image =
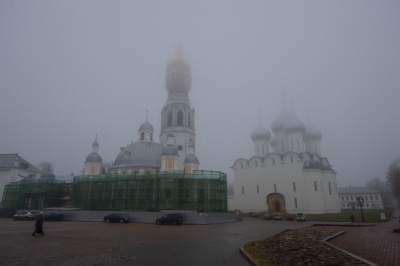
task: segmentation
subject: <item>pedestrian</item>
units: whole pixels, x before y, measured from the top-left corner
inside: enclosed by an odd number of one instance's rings
[[[43,231],[43,229],[44,217],[43,219],[44,213],[42,212],[40,212],[36,219],[35,226],[35,230],[32,234],[32,236],[35,236],[35,233],[41,234],[43,236],[45,235]]]
[[[349,217],[351,218],[351,222],[354,222],[354,218],[355,219],[353,214]]]

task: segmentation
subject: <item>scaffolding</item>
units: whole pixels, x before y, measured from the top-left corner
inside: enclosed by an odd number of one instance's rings
[[[72,207],[87,210],[108,210],[141,211],[180,210],[193,210],[201,212],[227,212],[227,191],[226,174],[218,171],[207,171],[199,170],[189,174],[182,171],[172,171],[158,172],[113,174],[92,176],[76,176],[73,181],[72,196]]]
[[[72,184],[57,180],[42,179],[34,180],[25,179],[18,182],[12,183],[5,186],[2,201],[2,208],[35,209],[39,209],[51,207],[70,207],[71,203],[71,194]]]

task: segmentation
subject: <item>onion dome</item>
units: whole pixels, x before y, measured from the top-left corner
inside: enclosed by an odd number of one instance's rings
[[[285,123],[283,127],[283,131],[287,134],[291,132],[304,132],[306,128],[304,124],[296,117],[293,114],[292,117]]]
[[[261,122],[256,129],[252,132],[251,137],[251,138],[253,141],[258,140],[269,140],[271,137],[271,133],[261,125]]]
[[[49,172],[44,172],[46,173],[41,174],[40,179],[45,179],[49,180],[57,178],[56,177],[53,173]]]
[[[97,141],[97,137],[96,140],[93,142],[92,146],[99,146],[99,143]]]
[[[197,157],[194,154],[190,154],[186,156],[184,164],[185,162],[185,164],[190,163],[194,163],[199,164],[199,161]]]
[[[194,142],[192,141],[190,141],[189,146],[189,148],[194,148],[195,146]]]
[[[183,48],[180,44],[176,47],[175,58],[168,63],[166,69],[165,84],[166,90],[170,93],[177,93],[188,94],[191,89],[191,68],[189,64],[184,60],[183,53]]]
[[[272,147],[274,147],[278,144],[277,143],[276,135],[273,135],[270,140],[269,143]]]
[[[321,140],[322,136],[322,133],[311,125],[309,122],[308,124],[305,131],[304,136],[304,140]]]
[[[155,132],[154,131],[153,127],[147,120],[146,118],[146,122],[141,125],[139,129],[139,131],[145,131],[147,130]]]
[[[280,114],[275,118],[271,124],[271,128],[274,133],[276,134],[278,132],[282,130],[285,124],[293,115],[285,108],[283,108]]]
[[[126,148],[121,150],[114,161],[113,169],[117,168],[128,167],[161,167],[161,157],[162,151],[164,147],[160,144],[153,142],[136,142],[129,144]]]
[[[167,137],[174,138],[174,133],[173,135],[172,131],[169,131],[167,135]]]
[[[178,155],[178,150],[174,145],[170,144],[169,144],[165,146],[162,151],[162,155]]]
[[[101,156],[97,153],[93,153],[89,154],[86,158],[85,163],[88,162],[102,162],[102,160]]]

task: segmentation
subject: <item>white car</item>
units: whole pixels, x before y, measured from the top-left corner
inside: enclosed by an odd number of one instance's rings
[[[306,215],[304,213],[300,212],[298,214],[297,212],[296,219],[298,221],[306,221]]]

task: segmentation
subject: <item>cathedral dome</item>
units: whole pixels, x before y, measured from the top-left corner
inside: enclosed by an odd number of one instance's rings
[[[178,150],[174,145],[170,144],[169,144],[165,146],[162,151],[162,155],[178,155]]]
[[[161,167],[161,157],[163,146],[157,143],[148,141],[150,142],[137,142],[129,144],[128,146],[119,153],[114,161],[113,169],[117,168],[128,167],[154,167],[158,168]]]
[[[40,179],[55,179],[56,177],[53,173],[49,172],[44,172],[46,173],[41,174]]]
[[[154,131],[153,127],[147,120],[146,118],[146,122],[141,125],[139,129],[139,131],[145,131],[147,130],[155,132]]]
[[[101,156],[97,153],[93,153],[89,154],[86,158],[85,163],[88,162],[102,162],[102,160]]]
[[[184,164],[185,162],[185,164],[190,163],[194,163],[199,164],[199,161],[197,157],[194,154],[190,154],[186,156]]]
[[[96,139],[93,143],[92,146],[99,146],[99,143],[97,141],[97,136]]]
[[[277,142],[276,135],[273,135],[270,140],[269,143],[272,147],[276,146],[277,144]]]
[[[283,127],[283,131],[287,134],[291,132],[299,132],[297,131],[303,132],[306,130],[305,126],[298,118],[293,115],[292,115],[290,119],[285,123]]]
[[[188,94],[191,89],[191,68],[189,64],[184,60],[183,53],[183,47],[180,45],[178,45],[175,54],[175,58],[168,63],[166,69],[165,83],[166,89],[169,93],[177,93]]]
[[[272,130],[275,134],[281,130],[282,130],[285,124],[293,115],[285,108],[283,108],[280,114],[275,118],[271,124],[271,128]]]
[[[256,129],[252,132],[251,137],[251,138],[253,141],[261,139],[268,140],[271,138],[271,133],[261,125],[261,122]]]
[[[305,131],[304,136],[304,140],[321,140],[322,136],[322,133],[311,125],[309,122],[308,124]]]

